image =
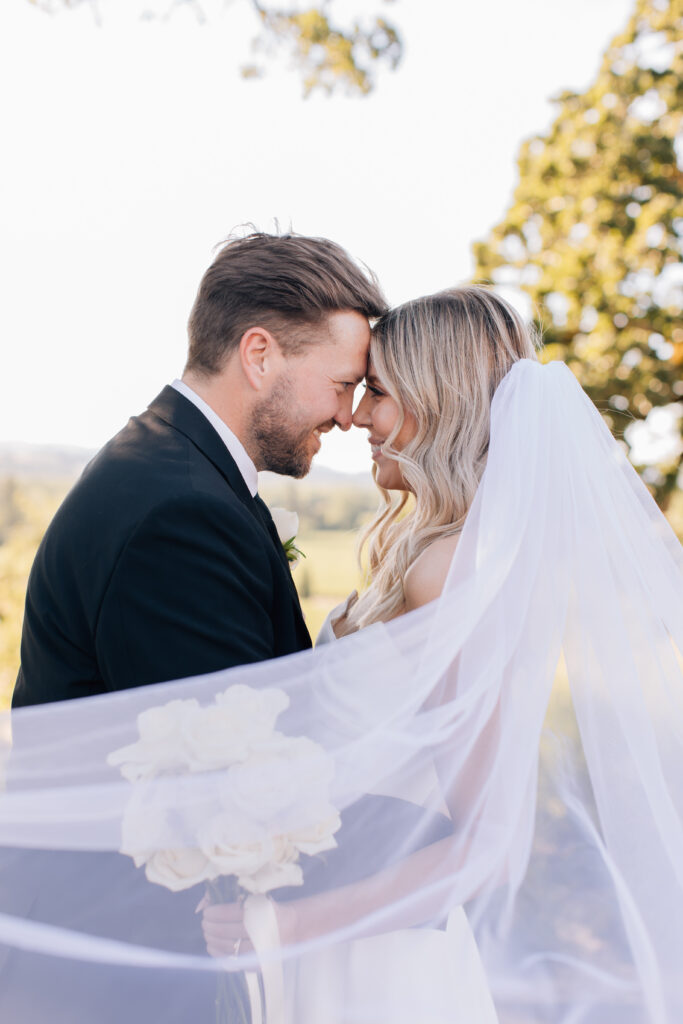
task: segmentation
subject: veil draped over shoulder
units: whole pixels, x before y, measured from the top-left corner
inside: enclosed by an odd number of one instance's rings
[[[246,1020],[268,1024],[481,1024],[678,1024],[683,1018],[683,558],[677,539],[567,367],[522,360],[509,372],[494,396],[487,466],[456,551],[442,598],[422,609],[313,651],[211,675],[13,712],[0,795],[0,1016],[10,1024]],[[223,958],[208,957],[195,908],[206,890],[213,902],[242,902],[251,943]]]

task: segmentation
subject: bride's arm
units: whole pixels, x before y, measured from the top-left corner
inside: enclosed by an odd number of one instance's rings
[[[277,910],[283,942],[303,941],[330,931],[344,928],[387,907],[402,905],[400,911],[392,911],[389,925],[379,919],[374,927],[363,929],[365,935],[432,922],[444,916],[444,907],[453,906],[453,898],[448,899],[452,879],[462,866],[469,851],[469,845],[461,836],[453,835],[429,844],[389,867],[364,879],[325,893],[278,905]],[[455,826],[464,821],[471,825],[478,817],[477,798],[484,792],[499,725],[497,704],[472,746],[454,781],[452,760],[444,755],[435,755],[434,762],[443,797]],[[440,597],[460,535],[451,535],[432,543],[416,560],[407,572],[404,582],[405,611],[412,611]],[[458,659],[424,708],[436,707],[457,696]],[[472,892],[458,892],[457,902],[462,903],[476,894]],[[415,879],[419,879],[419,897],[416,896]]]
[[[308,897],[276,904],[282,944],[314,938],[326,932],[344,929],[389,907],[402,905],[400,911],[392,910],[390,923],[382,922],[380,913],[372,931],[377,933],[438,920],[447,904],[450,880],[463,864],[468,846],[453,835],[432,843],[405,857],[397,863],[364,879]],[[435,766],[452,821],[456,822],[477,817],[471,798],[483,790],[490,763],[490,754],[497,729],[497,716],[494,712],[467,756],[466,770],[458,772],[457,785],[452,778],[452,763],[445,757],[435,756]],[[443,588],[458,537],[451,536],[435,542],[420,555],[407,574],[404,584],[406,610],[413,610],[439,597]],[[203,926],[209,952],[213,955],[231,953],[235,940],[236,914],[233,905],[217,905],[205,908]],[[458,666],[456,662],[424,710],[453,699],[457,690]],[[474,893],[458,893],[460,903]],[[420,897],[416,898],[415,879],[419,879]],[[372,933],[367,927],[362,934]]]
[[[448,899],[449,880],[457,866],[454,861],[455,845],[453,838],[447,837],[416,852],[394,865],[364,879],[308,897],[275,904],[281,944],[286,945],[313,939],[321,935],[350,927],[382,910],[403,904],[400,910],[392,909],[389,922],[378,919],[353,935],[355,939],[444,919],[450,903]],[[241,906],[234,904],[216,904],[204,908],[202,926],[209,954],[215,956],[234,954],[236,939],[246,936],[241,920]],[[419,897],[416,897],[415,879],[420,883]],[[245,951],[251,947],[241,943],[239,948]]]
[[[479,756],[478,743],[467,760],[467,771],[459,771],[457,788],[447,774],[448,764],[436,762],[437,773],[443,777],[442,790],[452,814],[455,807],[467,822],[468,839],[460,831],[421,848],[389,866],[363,879],[297,899],[275,903],[282,945],[301,942],[353,926],[366,919],[366,923],[353,934],[356,938],[437,922],[455,905],[466,901],[476,894],[477,882],[473,874],[469,890],[463,890],[460,879],[457,894],[452,884],[468,858],[472,836],[476,834],[477,808],[472,806],[472,796],[476,800],[479,790],[470,788],[477,780],[489,759]],[[209,906],[204,909],[202,926],[209,954],[215,956],[234,954],[236,939],[246,937],[241,920],[241,907],[235,904]],[[244,952],[251,947],[244,943],[240,947]],[[474,762],[470,773],[470,759]]]
[[[472,796],[484,794],[486,781],[490,774],[494,754],[496,750],[500,724],[500,708],[497,701],[472,740],[472,746],[455,780],[453,776],[452,758],[435,753],[434,764],[443,796],[452,820],[457,823],[477,813]],[[404,582],[404,590],[406,611],[412,611],[439,598],[443,591],[461,534],[454,534],[435,541],[424,550],[407,571]],[[460,658],[458,654],[425,704],[425,709],[439,707],[457,698],[460,669]]]

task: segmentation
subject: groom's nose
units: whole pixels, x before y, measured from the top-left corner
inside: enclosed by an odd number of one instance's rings
[[[348,431],[352,425],[353,405],[353,394],[343,396],[340,402],[336,416],[334,418],[336,425],[343,431]]]
[[[362,397],[352,417],[352,422],[355,427],[360,428],[369,427],[370,423],[370,419],[367,413],[367,404],[366,400],[367,396],[367,392],[365,392]]]

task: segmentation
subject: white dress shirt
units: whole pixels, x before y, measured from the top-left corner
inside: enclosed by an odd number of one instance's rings
[[[258,484],[258,475],[256,467],[238,438],[210,406],[189,387],[182,381],[177,379],[172,382],[172,387],[196,406],[214,428],[225,445],[236,464],[252,496],[256,496]]]

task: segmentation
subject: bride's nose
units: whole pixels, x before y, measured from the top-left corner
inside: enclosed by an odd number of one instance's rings
[[[359,428],[368,428],[371,424],[370,408],[369,397],[369,392],[365,391],[353,414],[352,419],[353,425]]]

